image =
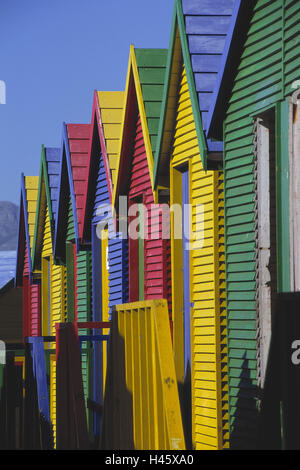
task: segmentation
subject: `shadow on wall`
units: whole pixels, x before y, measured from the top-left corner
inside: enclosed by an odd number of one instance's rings
[[[276,310],[272,324],[272,333],[263,398],[262,400],[258,448],[263,449],[300,450],[300,435],[299,431],[300,419],[300,369],[299,358],[300,354],[293,345],[295,341],[300,341],[300,293],[282,293],[277,295]]]
[[[133,415],[133,402],[132,395],[126,386],[125,357],[125,344],[124,340],[119,334],[117,322],[117,315],[113,314],[110,334],[107,365],[105,393],[103,410],[103,421],[100,440],[98,448],[104,450],[118,449],[121,450],[134,450]]]
[[[230,449],[239,450],[257,449],[257,434],[259,417],[258,400],[260,394],[259,389],[251,377],[249,361],[244,353],[243,361],[239,378],[239,382],[236,388],[238,391],[236,397],[231,396],[230,401],[230,426],[231,430],[230,439]]]
[[[26,372],[25,385],[24,414],[24,449],[29,450],[50,450],[54,448],[53,428],[51,424],[39,411],[37,385],[33,370],[33,361],[29,343],[25,345],[25,368]]]

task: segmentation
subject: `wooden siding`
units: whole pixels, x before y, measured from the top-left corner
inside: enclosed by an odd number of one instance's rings
[[[38,191],[38,187],[39,177],[35,176],[34,177],[30,176],[25,176],[25,186],[26,192],[27,208],[28,228],[30,240],[30,247],[32,250],[33,244],[34,232],[35,224],[36,208]]]
[[[144,232],[145,236],[144,243],[144,265],[137,268],[144,271],[144,299],[167,298],[167,272],[166,259],[164,256],[166,248],[166,241],[162,239],[161,233],[162,229],[161,222],[161,215],[157,215],[153,217],[154,210],[153,209],[154,201],[143,134],[140,117],[139,115],[137,119],[135,137],[132,152],[131,172],[129,180],[129,191],[128,195],[129,201],[129,207],[136,202],[137,198],[142,198],[142,201],[147,211],[147,215],[144,215]],[[133,270],[136,270],[135,262],[131,255],[133,247],[134,241],[129,238],[129,282],[131,282],[130,276],[132,275]],[[157,238],[151,236],[155,231]],[[159,210],[158,204],[154,209]],[[157,224],[157,229],[155,230],[155,224]],[[139,300],[137,298],[129,300]],[[133,284],[136,281],[132,280]]]
[[[182,8],[185,24],[185,30],[187,38],[195,85],[198,97],[203,128],[206,132],[207,117],[217,79],[217,75],[219,71],[221,64],[222,55],[230,25],[231,17],[233,11],[235,0],[217,0],[211,1],[203,0],[196,2],[193,0],[182,0]]]
[[[60,149],[56,148],[45,148],[45,154],[47,169],[48,181],[50,193],[52,214],[54,223],[56,219],[57,209],[58,194],[59,178],[60,154]],[[54,232],[53,235],[54,237]]]
[[[65,322],[66,285],[65,272],[65,267],[53,264],[53,260],[51,256],[50,263],[50,276],[51,294],[50,292],[51,300],[51,308],[50,333],[52,337],[56,335],[55,323]],[[53,352],[51,356],[50,379],[50,417],[53,428],[55,443],[56,441],[56,360],[55,353],[56,343],[52,341],[50,348]]]
[[[84,213],[84,201],[88,179],[88,154],[89,148],[90,128],[90,124],[67,124],[67,131],[69,143],[71,166],[76,206],[78,227],[79,233],[82,233],[82,228]]]
[[[91,252],[87,251],[77,253],[76,264],[76,296],[75,300],[76,316],[76,320],[79,322],[84,322],[91,321],[92,317],[92,293],[91,289],[92,281],[92,259]],[[85,397],[86,401],[90,396],[90,388],[89,383],[90,377],[89,372],[90,356],[89,351],[91,347],[90,342],[82,342],[82,352],[81,356],[82,374],[83,384]],[[79,330],[79,334],[89,334],[89,330]]]
[[[171,203],[180,203],[179,193],[180,189],[176,177],[176,171],[180,170],[184,164],[189,166],[189,193],[192,210],[191,230],[197,235],[197,241],[191,241],[193,248],[190,252],[190,273],[191,283],[190,288],[191,310],[191,350],[192,432],[193,446],[197,449],[220,449],[228,447],[228,428],[226,404],[226,389],[227,385],[226,366],[226,326],[224,288],[224,259],[222,205],[222,173],[218,171],[204,171],[202,166],[185,69],[183,68],[178,97],[177,116],[174,133],[174,143],[171,156]],[[182,242],[174,239],[175,222],[172,217],[172,267],[174,335],[174,351],[177,367],[177,376],[180,382],[184,382],[182,316],[183,298],[179,291],[183,281],[180,271],[180,252],[182,253]],[[196,221],[201,206],[203,210],[203,220]]]
[[[226,275],[228,333],[229,387],[231,443],[233,447],[254,447],[256,436],[258,391],[257,386],[258,365],[257,360],[257,314],[256,299],[258,294],[256,281],[257,271],[256,265],[255,176],[254,119],[267,109],[276,106],[277,138],[277,191],[278,281],[278,290],[289,290],[289,247],[288,140],[286,125],[288,118],[286,103],[281,101],[293,91],[292,85],[299,73],[299,29],[300,7],[298,2],[278,0],[274,1],[258,0],[255,6],[232,89],[224,126],[224,141],[225,147],[224,162],[225,207],[226,259]]]
[[[66,241],[74,241],[75,239],[74,219],[73,212],[71,196],[69,196],[68,208],[67,217],[67,226],[66,237]]]
[[[180,450],[185,449],[184,437],[174,363],[167,304],[165,300],[156,300],[119,305],[113,313],[109,348],[106,392],[103,412],[102,449],[173,450]]]
[[[40,285],[38,284],[32,284],[30,288],[30,313],[31,311],[30,320],[30,328],[28,337],[29,336],[39,336],[40,332],[40,317],[41,313],[40,309],[41,305],[40,296]]]
[[[112,185],[114,186],[116,177],[117,161],[117,157],[119,149],[119,144],[121,132],[121,126],[124,101],[124,92],[104,92],[98,91],[98,99],[101,119],[105,141],[106,150],[112,179]]]

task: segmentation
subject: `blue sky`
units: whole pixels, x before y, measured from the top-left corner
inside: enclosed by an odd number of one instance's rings
[[[20,174],[37,175],[39,170],[41,143],[47,146],[60,146],[62,122],[90,123],[92,106],[93,90],[124,90],[125,84],[130,43],[137,47],[168,48],[174,0],[0,0],[0,79],[6,83],[6,104],[0,104],[0,201],[10,201],[19,204]]]

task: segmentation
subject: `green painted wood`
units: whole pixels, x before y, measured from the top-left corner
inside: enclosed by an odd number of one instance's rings
[[[276,107],[277,152],[276,156],[277,172],[276,180],[277,196],[277,247],[278,269],[278,290],[290,290],[289,243],[289,175],[288,152],[288,101],[283,99],[293,92],[293,82],[300,78],[300,43],[299,39],[300,3],[292,0],[257,0],[235,78],[227,110],[224,126],[224,164],[226,275],[228,342],[229,410],[230,432],[235,444],[244,448],[251,447],[255,439],[257,412],[256,376],[257,372],[256,353],[256,308],[255,303],[256,281],[255,223],[253,223],[255,207],[254,154],[254,119],[264,110]]]
[[[142,94],[150,139],[151,147],[154,155],[156,144],[163,95],[165,74],[168,50],[164,49],[141,49],[135,48],[135,53],[141,87]]]
[[[67,241],[66,246],[66,285],[67,307],[67,318],[69,322],[75,322],[75,301],[74,294],[75,290],[74,275],[74,257],[73,244]]]
[[[289,228],[290,224],[289,211],[289,149],[289,103],[286,99],[283,103],[278,103],[276,114],[276,145],[277,149],[276,164],[277,210],[277,253],[278,273],[277,277],[278,283],[278,292],[290,292],[290,239]]]
[[[68,212],[67,221],[67,226],[66,241],[74,241],[75,239],[75,233],[74,222],[72,205],[71,196],[69,196]]]
[[[78,322],[92,321],[92,256],[90,251],[81,251],[77,253],[76,260],[76,300],[77,318]],[[85,399],[92,397],[92,383],[91,364],[93,356],[91,353],[91,346],[90,342],[83,341],[82,344],[82,353],[81,358],[83,383]],[[79,329],[79,335],[86,335],[90,334],[90,330],[86,329]],[[89,429],[92,424],[91,419],[91,414],[86,407]]]

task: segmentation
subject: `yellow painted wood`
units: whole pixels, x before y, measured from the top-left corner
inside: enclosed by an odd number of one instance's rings
[[[109,274],[108,251],[108,229],[104,229],[101,234],[101,249],[102,271],[102,321],[106,322],[109,321]],[[103,393],[105,390],[106,373],[107,365],[107,346],[106,342],[102,342],[103,360]],[[103,335],[109,335],[109,329],[103,329]]]
[[[132,78],[134,82],[137,99],[138,108],[140,117],[148,165],[151,184],[153,192],[154,201],[157,202],[157,191],[154,187],[153,173],[154,161],[147,121],[141,86],[135,54],[134,48],[131,44],[128,66],[126,83],[124,101],[124,107],[122,116],[122,120],[120,142],[117,161],[115,180],[112,202],[113,207],[116,207],[116,202],[118,186],[118,182],[120,165],[120,161],[122,149],[122,143],[124,136],[124,128],[127,110],[126,107],[129,97],[129,91]]]
[[[56,449],[56,359],[55,355],[50,355],[50,418],[53,428],[54,442],[54,446]]]
[[[38,193],[39,176],[25,176],[25,186],[27,203],[28,221],[29,229],[30,245],[31,250],[33,246],[34,232],[35,224],[36,210]]]
[[[192,207],[190,223],[190,229],[197,237],[190,253],[190,297],[192,306],[191,311],[191,354],[192,358],[191,371],[192,405],[192,437],[194,449],[220,449],[228,447],[227,432],[228,418],[225,413],[226,373],[224,376],[225,358],[226,331],[225,290],[220,285],[225,262],[221,259],[224,253],[224,241],[222,231],[224,225],[222,181],[222,173],[218,171],[204,171],[202,166],[192,108],[184,67],[183,67],[178,96],[176,121],[170,163],[170,193],[171,203],[180,203],[181,194],[180,187],[180,166],[188,163],[189,173],[190,203]],[[180,241],[174,240],[175,222],[171,219],[172,305],[174,324],[174,353],[177,378],[183,382],[183,343],[177,340],[183,336],[183,300],[179,293],[182,282],[182,273],[180,266],[182,255],[182,247]]]
[[[47,206],[46,211],[45,224],[43,230],[42,240],[41,279],[42,314],[41,323],[43,336],[56,336],[56,331],[55,324],[66,320],[66,267],[54,264],[52,242],[50,226],[49,211]],[[45,343],[45,348],[51,351],[50,360],[50,419],[53,426],[54,440],[56,444],[56,369],[55,354],[56,342]]]
[[[121,127],[124,103],[124,92],[98,92],[98,100],[103,130],[111,174],[113,187],[115,184],[115,180],[117,164],[117,157],[119,149],[121,133]]]
[[[166,300],[149,300],[128,304],[120,305],[116,307],[118,318],[118,332],[124,340],[125,350],[125,373],[127,390],[132,394],[134,444],[136,449],[145,450],[149,449],[172,450],[184,449],[185,445],[173,355],[170,330],[168,309]]]

